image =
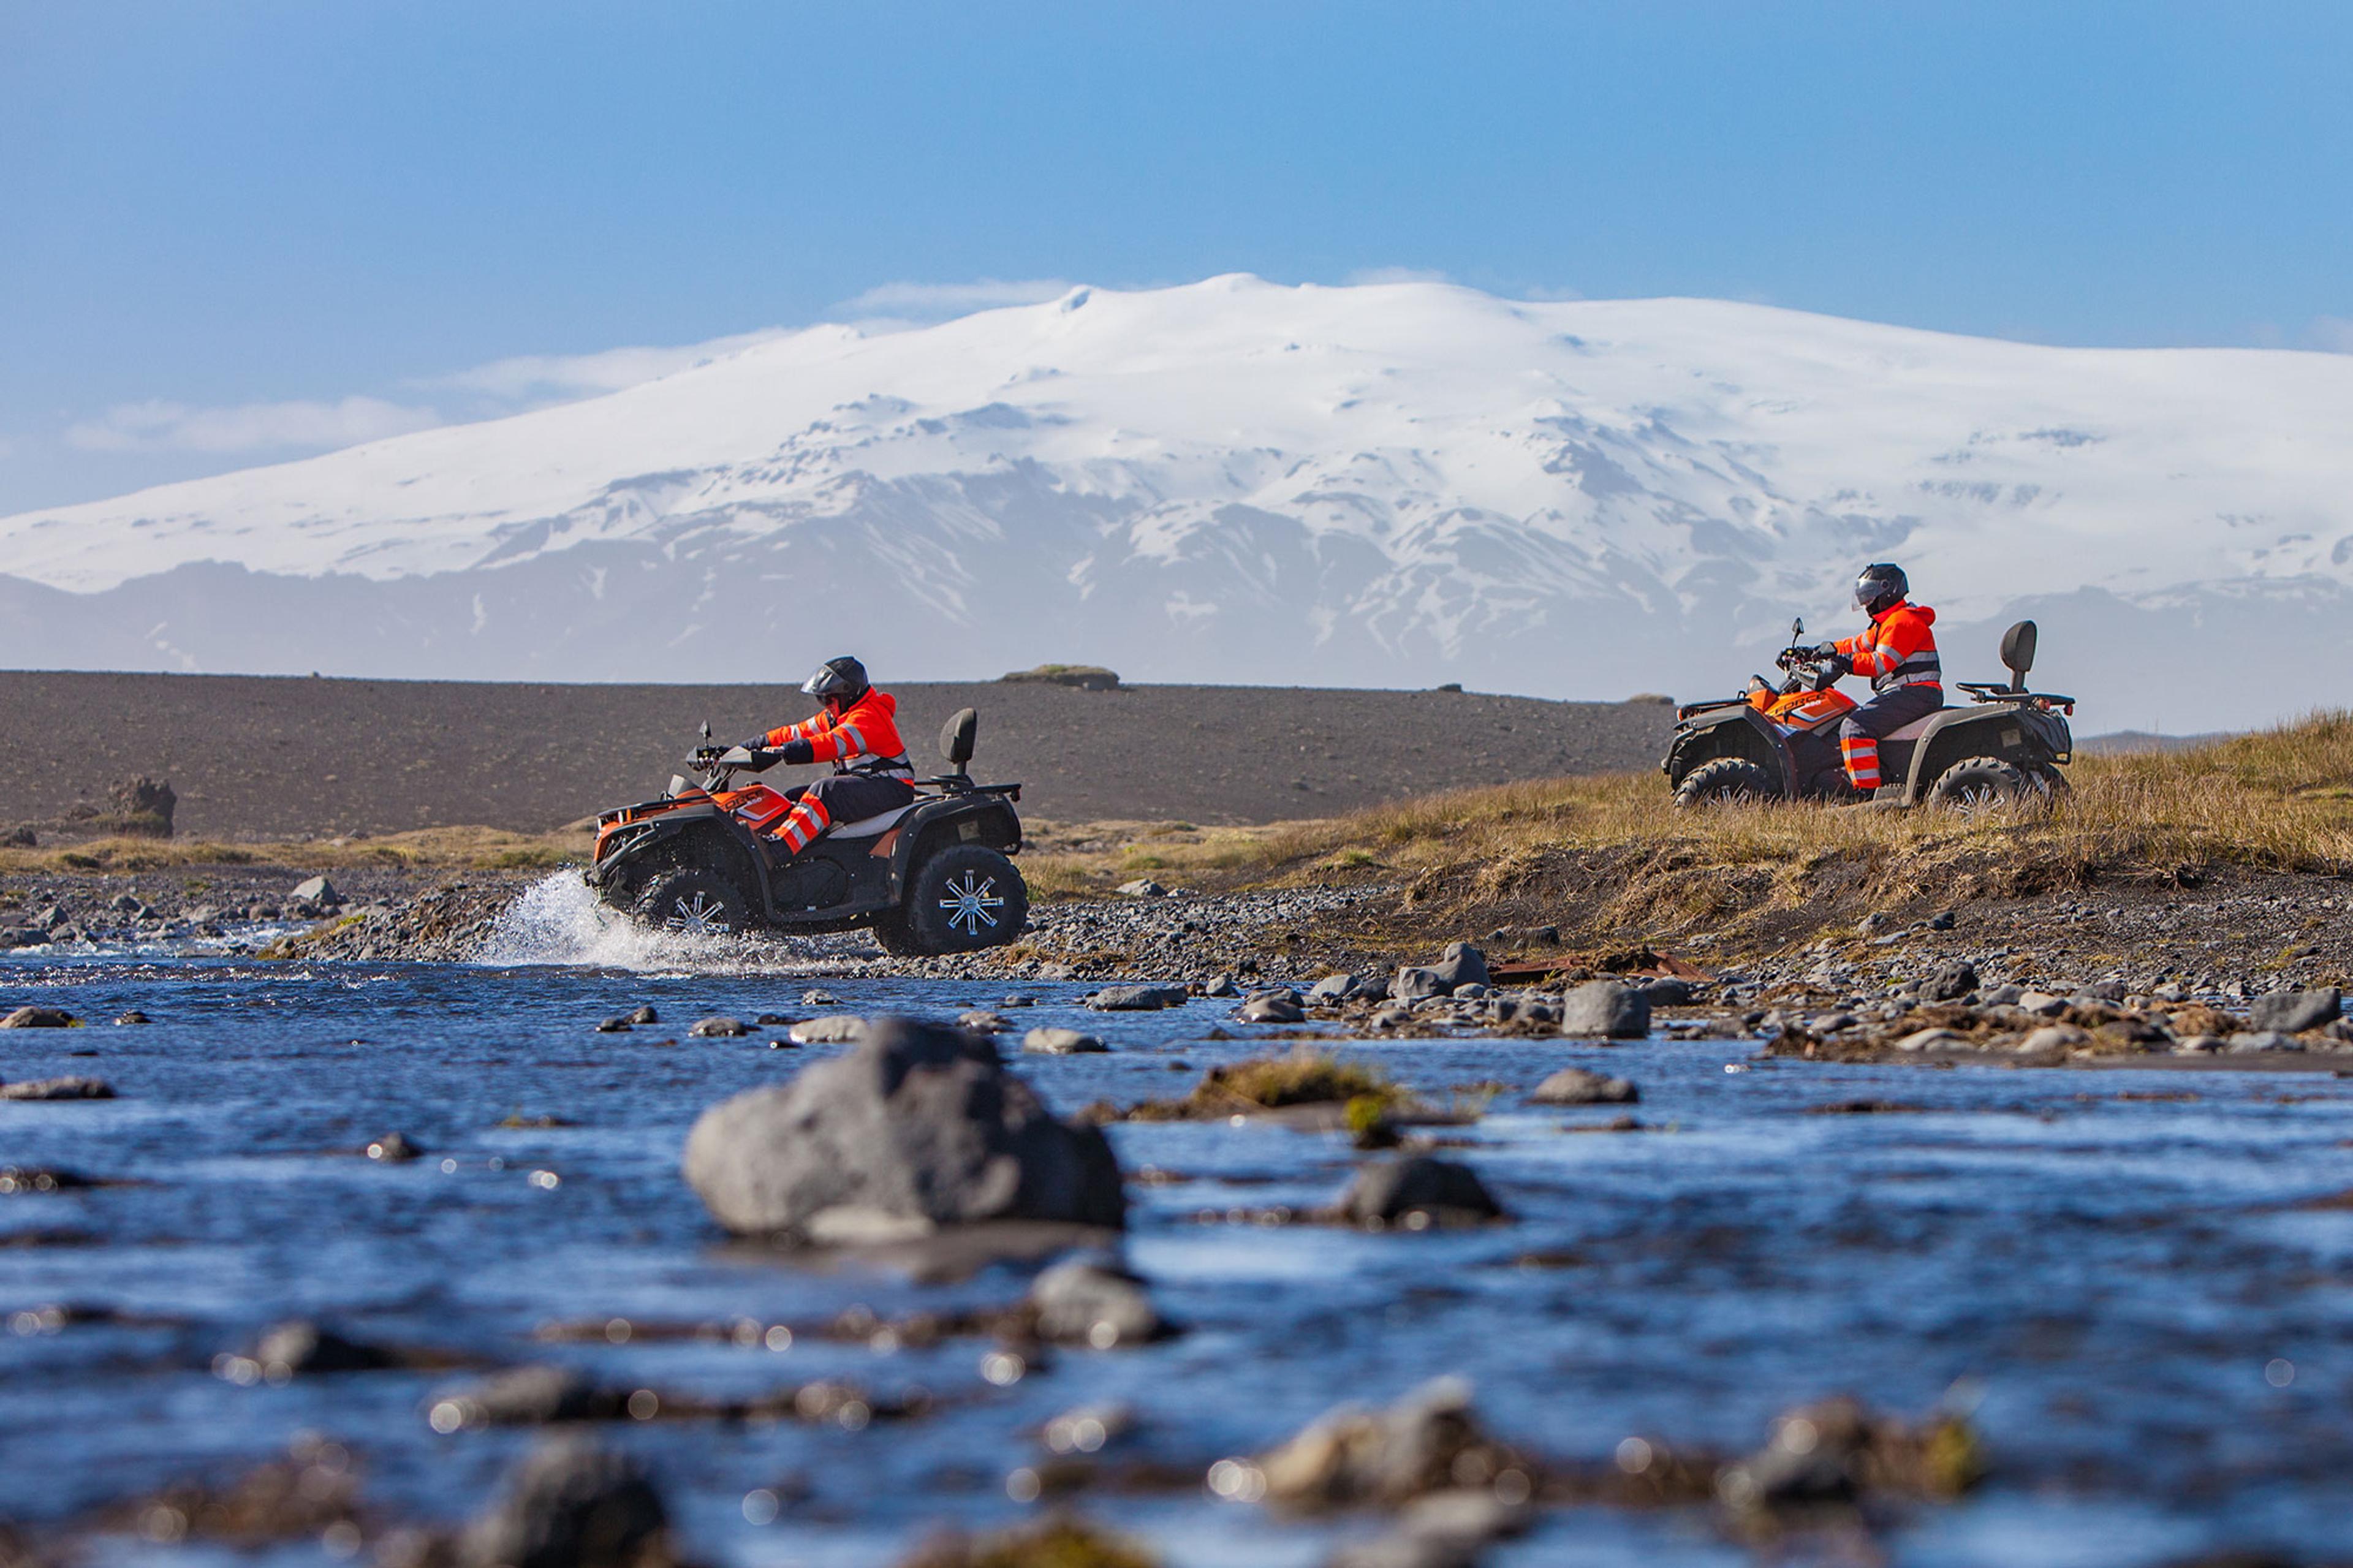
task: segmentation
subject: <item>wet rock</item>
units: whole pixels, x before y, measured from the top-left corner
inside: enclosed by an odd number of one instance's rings
[[[1469,1165],[1430,1156],[1415,1156],[1361,1166],[1337,1203],[1340,1215],[1353,1224],[1395,1226],[1419,1228],[1433,1225],[1478,1224],[1504,1217],[1504,1210]]]
[[[115,1017],[114,1023],[119,1026],[135,1026],[150,1025],[153,1021],[149,1016],[137,1009],[131,1009]]]
[[[1512,1501],[1493,1488],[1461,1487],[1429,1494],[1407,1504],[1390,1532],[1341,1548],[1327,1561],[1327,1568],[1473,1568],[1488,1543],[1524,1532],[1533,1520],[1522,1483],[1509,1489],[1522,1500]]]
[[[687,1140],[685,1175],[720,1223],[739,1233],[784,1235],[816,1241],[880,1240],[925,1235],[944,1226],[992,1220],[1028,1219],[1115,1227],[1124,1225],[1125,1201],[1117,1164],[1099,1128],[1054,1118],[1024,1081],[1006,1070],[992,1047],[964,1031],[885,1017],[846,1055],[806,1068],[789,1085],[742,1094],[702,1113]]]
[[[1142,1279],[1113,1260],[1082,1258],[1066,1260],[1040,1273],[1027,1297],[1039,1337],[1050,1342],[1087,1345],[1099,1350],[1145,1343],[1165,1336],[1168,1329],[1151,1302]]]
[[[1244,1002],[1235,1016],[1241,1022],[1265,1024],[1290,1024],[1303,1022],[1307,1016],[1296,993],[1287,990],[1275,990],[1256,994]]]
[[[660,1016],[655,1006],[649,1004],[641,1005],[627,1016],[624,1021],[634,1026],[651,1026],[660,1023]]]
[[[1355,993],[1360,977],[1353,973],[1335,973],[1318,979],[1306,994],[1305,1000],[1311,1004],[1336,1004],[1349,999]]]
[[[1451,994],[1461,986],[1473,984],[1484,985],[1490,982],[1489,969],[1482,952],[1468,942],[1457,942],[1449,944],[1443,949],[1440,960],[1433,968],[1443,994]]]
[[[1517,1455],[1485,1434],[1472,1408],[1471,1386],[1460,1378],[1442,1378],[1422,1385],[1385,1411],[1345,1405],[1324,1415],[1255,1462],[1269,1500],[1298,1507],[1330,1508],[1366,1504],[1398,1506],[1419,1497],[1516,1475],[1525,1484],[1529,1473]]]
[[[2253,1030],[2235,1033],[2227,1037],[2225,1048],[2230,1055],[2290,1052],[2301,1052],[2306,1048],[2303,1043],[2293,1037],[2276,1030]],[[0,1094],[5,1094],[7,1090],[0,1089]]]
[[[1800,1407],[1776,1418],[1764,1448],[1718,1473],[1717,1497],[1736,1510],[1756,1511],[1793,1505],[1851,1501],[1878,1493],[1950,1499],[1967,1490],[1982,1476],[1982,1457],[1974,1433],[1958,1418],[1940,1418],[1916,1429],[1892,1419],[1874,1416],[1852,1398],[1840,1397]]]
[[[1932,1002],[1957,1001],[1978,989],[1979,976],[1975,965],[1966,960],[1956,960],[1936,964],[1920,984],[1923,999]]]
[[[617,1419],[627,1412],[627,1395],[619,1391],[601,1389],[575,1369],[551,1364],[523,1366],[456,1386],[435,1396],[427,1406],[428,1422],[436,1431],[446,1434],[462,1429],[500,1426],[526,1426]]]
[[[1398,969],[1388,989],[1388,995],[1396,1001],[1409,1004],[1444,994],[1446,987],[1435,968],[1405,966]]]
[[[79,1022],[71,1014],[58,1008],[27,1005],[19,1007],[0,1017],[0,1028],[39,1028],[73,1026]]]
[[[1570,1066],[1549,1075],[1529,1095],[1531,1103],[1547,1105],[1627,1104],[1640,1101],[1639,1089],[1631,1081]]]
[[[1012,1027],[1012,1023],[1000,1013],[985,1009],[975,1009],[960,1014],[956,1020],[959,1026],[975,1033],[991,1035],[1006,1032]]]
[[[1650,1032],[1650,1000],[1640,991],[1615,980],[1596,980],[1571,989],[1564,995],[1559,1033],[1565,1037],[1579,1038],[1642,1038]]]
[[[659,1494],[635,1458],[583,1442],[557,1442],[540,1447],[515,1467],[501,1497],[465,1530],[457,1548],[460,1568],[660,1568],[676,1561],[668,1536],[668,1515]]]
[[[2072,1025],[2045,1025],[2028,1032],[2014,1048],[2021,1054],[2034,1054],[2072,1050],[2089,1044],[2092,1037],[2089,1032]]]
[[[1150,879],[1138,879],[1121,885],[1115,890],[1121,895],[1133,898],[1160,898],[1168,896],[1168,889]]]
[[[1085,1005],[1093,1011],[1135,1011],[1158,1010],[1185,1005],[1191,998],[1183,987],[1143,984],[1123,984],[1104,987],[1087,998]]]
[[[311,904],[323,909],[340,906],[344,901],[342,896],[325,876],[317,876],[305,880],[295,887],[289,897],[296,902]]]
[[[596,1032],[606,1033],[629,1032],[633,1026],[632,1020],[627,1015],[604,1019],[595,1026]]]
[[[295,1320],[275,1325],[262,1333],[250,1356],[270,1382],[282,1382],[289,1376],[376,1370],[396,1365],[396,1358],[379,1347],[348,1338],[309,1320]]]
[[[749,1026],[738,1019],[724,1016],[711,1016],[699,1020],[690,1027],[689,1034],[694,1037],[739,1037],[751,1033]]]
[[[61,1077],[52,1079],[0,1085],[0,1100],[50,1101],[111,1100],[116,1098],[116,1091],[104,1080],[84,1077]]]
[[[801,1004],[806,1006],[828,1006],[839,1005],[839,998],[832,994],[820,988],[813,988],[804,992],[801,998]]]
[[[1652,1007],[1689,1005],[1694,1000],[1698,991],[1693,982],[1674,977],[1666,977],[1651,981],[1642,987],[1647,999]]]
[[[1911,1031],[1894,1041],[1894,1048],[1905,1052],[1921,1052],[1970,1047],[1973,1043],[1968,1037],[1951,1028],[1931,1027]]]
[[[1204,984],[1202,994],[1206,997],[1216,999],[1226,999],[1239,996],[1240,993],[1239,984],[1234,975],[1229,973],[1216,975]]]
[[[2339,1017],[2342,1012],[2341,994],[2336,987],[2314,990],[2276,992],[2256,997],[2250,1005],[2249,1021],[2252,1030],[2295,1034],[2323,1026]]]
[[[44,944],[48,939],[46,931],[31,926],[0,927],[0,951],[9,951]]]
[[[1097,1037],[1075,1029],[1055,1026],[1041,1026],[1029,1030],[1023,1037],[1024,1053],[1057,1055],[1104,1053],[1108,1050],[1106,1044]]]
[[[426,1151],[403,1134],[396,1131],[372,1141],[364,1148],[364,1152],[370,1160],[389,1163],[410,1162],[420,1158]]]
[[[788,1032],[788,1038],[797,1045],[835,1044],[854,1043],[866,1037],[870,1028],[867,1019],[856,1016],[836,1015],[805,1021],[793,1026]]]
[[[0,1168],[0,1196],[39,1194],[91,1188],[99,1183],[66,1169],[9,1165]]]

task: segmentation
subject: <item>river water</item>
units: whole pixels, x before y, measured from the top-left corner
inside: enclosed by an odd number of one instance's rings
[[[0,1510],[39,1530],[189,1475],[225,1475],[320,1432],[352,1450],[377,1517],[456,1521],[478,1508],[532,1432],[435,1432],[421,1412],[453,1373],[393,1370],[251,1384],[214,1370],[274,1321],[315,1316],[355,1336],[492,1365],[560,1360],[608,1384],[743,1396],[828,1376],[936,1398],[934,1414],[903,1422],[755,1425],[660,1420],[603,1428],[657,1470],[690,1551],[712,1564],[890,1564],[939,1521],[989,1525],[1027,1516],[1006,1477],[1040,1460],[1040,1426],[1072,1406],[1126,1404],[1137,1419],[1120,1453],[1187,1466],[1265,1448],[1341,1399],[1386,1400],[1440,1373],[1467,1376],[1490,1426],[1525,1451],[1600,1462],[1628,1436],[1731,1451],[1753,1447],[1776,1411],[1836,1391],[1908,1416],[1951,1405],[1971,1410],[1994,1470],[1970,1499],[1884,1520],[1877,1546],[1895,1563],[2158,1564],[2225,1544],[2341,1549],[2353,1527],[2353,1210],[2300,1206],[2353,1187],[2353,1087],[2327,1073],[1946,1070],[1772,1063],[1746,1042],[1392,1041],[1346,1047],[1434,1099],[1487,1080],[1513,1085],[1455,1137],[1516,1223],[1410,1236],[1204,1220],[1203,1214],[1325,1202],[1358,1158],[1340,1137],[1257,1124],[1117,1124],[1110,1134],[1134,1182],[1129,1259],[1186,1334],[1145,1348],[1060,1353],[1010,1383],[977,1338],[912,1349],[801,1335],[785,1349],[661,1332],[664,1325],[811,1322],[862,1304],[880,1315],[1015,1300],[1025,1281],[1008,1269],[944,1286],[729,1247],[676,1172],[684,1133],[703,1108],[828,1054],[683,1033],[702,1014],[952,1013],[1000,1001],[1005,984],[823,979],[839,1006],[805,1007],[796,953],[691,951],[585,925],[551,894],[481,965],[277,964],[182,950],[0,959],[0,1000],[68,1007],[90,1027],[0,1035],[0,1076],[102,1075],[117,1100],[0,1104],[0,1163],[59,1167],[126,1185],[0,1199]],[[1082,1024],[1113,1041],[1110,1056],[1018,1058],[1018,1069],[1059,1108],[1180,1093],[1205,1067],[1266,1048],[1221,1003],[1106,1018],[1078,1006],[1084,986],[1039,985],[1018,1024]],[[1185,1488],[1078,1500],[1176,1564],[1312,1565],[1368,1521],[1295,1521]],[[1707,1564],[1752,1562],[1709,1511],[1577,1508],[1492,1551],[1491,1563]],[[1568,1063],[1634,1077],[1642,1131],[1580,1134],[1620,1111],[1533,1109],[1519,1091]],[[90,1542],[98,1563],[186,1562],[209,1551],[117,1533]],[[396,1129],[428,1151],[413,1164],[380,1165],[353,1152]],[[650,1001],[666,1026],[607,1036],[591,1024]],[[1905,1102],[1912,1111],[1825,1116],[1810,1108],[1863,1098]],[[349,1544],[301,1542],[271,1561],[327,1563]]]

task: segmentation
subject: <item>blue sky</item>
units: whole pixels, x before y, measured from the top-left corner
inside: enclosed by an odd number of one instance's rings
[[[1241,269],[1292,282],[1423,270],[1507,294],[1728,296],[1902,323],[2065,343],[2353,346],[2353,5],[2284,4],[1422,4],[720,3],[0,0],[0,513],[97,496],[623,382],[661,360],[593,355],[623,345],[673,345],[833,317],[937,314],[1067,280],[1137,286]]]

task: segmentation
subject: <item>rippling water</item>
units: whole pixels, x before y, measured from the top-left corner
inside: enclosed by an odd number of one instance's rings
[[[803,1338],[783,1352],[657,1336],[550,1344],[533,1331],[554,1321],[658,1325],[1010,1302],[1024,1282],[1008,1270],[943,1287],[728,1247],[676,1173],[684,1131],[703,1107],[827,1054],[684,1036],[701,1014],[803,1013],[800,979],[726,971],[727,950],[686,951],[600,927],[551,896],[509,926],[493,965],[275,965],[171,954],[0,961],[0,998],[68,1006],[91,1028],[0,1034],[0,1076],[101,1075],[123,1098],[99,1103],[0,1103],[0,1159],[137,1184],[0,1200],[0,1313],[63,1301],[124,1318],[0,1333],[0,1513],[49,1524],[162,1482],[269,1456],[306,1429],[345,1442],[385,1514],[454,1521],[477,1507],[531,1433],[434,1434],[419,1410],[448,1374],[385,1371],[244,1387],[210,1368],[275,1320],[312,1314],[361,1337],[500,1363],[565,1360],[611,1384],[744,1395],[828,1375],[942,1396],[937,1415],[861,1428],[656,1422],[607,1429],[659,1470],[691,1550],[714,1563],[890,1563],[933,1521],[1016,1519],[1004,1477],[1037,1458],[1036,1428],[1070,1406],[1123,1400],[1141,1417],[1129,1452],[1189,1464],[1267,1447],[1341,1398],[1387,1399],[1437,1373],[1467,1374],[1493,1426],[1535,1452],[1598,1460],[1630,1433],[1730,1449],[1753,1446],[1777,1409],[1837,1390],[1909,1415],[1951,1400],[1974,1405],[1996,1473],[1963,1505],[1909,1512],[1885,1539],[1901,1563],[2157,1563],[2220,1542],[2341,1545],[2352,1457],[2353,1213],[2292,1206],[2353,1185],[2353,1096],[2329,1074],[1930,1070],[1772,1064],[1741,1043],[1391,1042],[1351,1047],[1433,1096],[1483,1079],[1527,1087],[1561,1064],[1599,1065],[1640,1081],[1644,1132],[1573,1135],[1617,1110],[1537,1110],[1506,1092],[1461,1137],[1518,1223],[1469,1233],[1405,1235],[1202,1222],[1202,1213],[1324,1201],[1357,1158],[1337,1136],[1224,1123],[1114,1126],[1121,1160],[1189,1179],[1134,1186],[1130,1258],[1188,1334],[1143,1350],[1061,1353],[1007,1387],[982,1376],[983,1340],[898,1351]],[[1023,1058],[1018,1068],[1058,1107],[1179,1092],[1203,1067],[1261,1048],[1219,1003],[1108,1018],[1078,1011],[1079,986],[1040,986],[1029,1023],[1085,1023],[1113,1040],[1112,1056]],[[1188,1493],[1080,1500],[1179,1564],[1312,1564],[1362,1521],[1300,1522]],[[1749,1561],[1701,1511],[1650,1513],[1560,1510],[1490,1562],[1708,1564]],[[946,1014],[999,999],[1002,984],[826,980],[846,1011]],[[352,1152],[396,1128],[430,1151],[417,1163],[384,1167]],[[649,1000],[673,1026],[600,1036],[590,1024]],[[1807,1107],[1867,1096],[1916,1104],[1916,1114],[1813,1116]],[[157,1549],[110,1537],[100,1561],[149,1561]],[[747,1519],[744,1498],[764,1489],[784,1500],[772,1523]],[[573,1127],[503,1129],[510,1115],[566,1117]],[[135,1005],[157,1020],[143,1029],[103,1022]]]

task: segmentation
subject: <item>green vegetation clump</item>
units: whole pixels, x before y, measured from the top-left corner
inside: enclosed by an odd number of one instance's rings
[[[1115,689],[1121,679],[1114,671],[1100,666],[1046,663],[1023,671],[1009,672],[1000,678],[1000,683],[1040,683],[1071,686],[1091,690]]]
[[[976,1539],[953,1534],[926,1543],[902,1563],[901,1568],[1156,1568],[1156,1561],[1141,1548],[1075,1518],[1059,1517],[1039,1523]]]

